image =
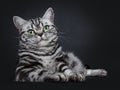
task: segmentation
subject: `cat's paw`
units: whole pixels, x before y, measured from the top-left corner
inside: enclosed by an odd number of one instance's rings
[[[59,81],[63,82],[67,82],[69,79],[70,78],[66,77],[67,76],[63,73],[56,73],[55,75],[59,76]]]
[[[77,77],[76,74],[71,70],[69,69],[64,72],[64,73],[66,77],[68,80],[69,81],[76,81]]]
[[[69,80],[72,81],[85,81],[85,75],[83,73],[79,73],[73,72],[75,73],[71,76],[70,76]]]
[[[85,81],[86,77],[85,77],[84,73],[76,73],[77,77],[77,81]]]
[[[68,81],[84,81],[85,79],[85,75],[82,73],[78,73],[70,71],[72,70],[67,70],[64,72],[65,76],[70,80]]]
[[[47,75],[49,76],[45,77],[44,81],[49,82],[59,81],[59,76],[55,75]]]
[[[58,82],[56,81],[65,82],[69,80],[63,73],[55,73],[51,75],[50,75],[47,77],[46,77],[45,81],[53,81]]]
[[[100,69],[100,76],[107,76],[107,71],[104,69]]]
[[[67,69],[64,73],[65,75],[68,79],[72,78],[75,79],[76,76],[75,75],[72,71],[68,69],[68,71]]]

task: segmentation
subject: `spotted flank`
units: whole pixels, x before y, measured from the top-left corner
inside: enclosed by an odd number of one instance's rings
[[[17,65],[15,73],[15,80],[21,82],[42,82],[51,80],[54,81],[62,81],[66,82],[71,80],[74,81],[84,81],[87,75],[88,76],[106,76],[108,72],[103,69],[96,69],[94,70],[90,69],[86,69],[79,58],[72,53],[68,52],[68,53],[63,51],[62,48],[58,42],[58,31],[54,23],[54,12],[52,8],[48,8],[43,17],[40,17],[33,19],[26,20],[18,16],[14,16],[13,19],[14,24],[19,31],[19,51],[18,49],[19,62]]]

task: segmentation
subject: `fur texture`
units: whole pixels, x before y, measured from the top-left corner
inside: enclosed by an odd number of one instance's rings
[[[40,17],[35,19],[25,20],[23,18],[16,16],[13,17],[13,21],[16,27],[19,31],[19,54],[18,52],[19,57],[19,61],[18,65],[16,69],[16,81],[20,81],[24,82],[25,81],[36,82],[40,82],[48,80],[59,81],[69,81],[71,80],[76,81],[81,81],[85,80],[85,77],[88,76],[105,76],[107,75],[107,71],[103,69],[96,69],[94,70],[90,69],[86,69],[79,58],[72,53],[70,52],[67,53],[63,51],[61,46],[59,45],[58,40],[58,32],[56,27],[54,24],[54,13],[52,8],[50,8],[49,7],[41,19]]]

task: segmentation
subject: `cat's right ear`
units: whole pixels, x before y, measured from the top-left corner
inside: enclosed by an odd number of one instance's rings
[[[53,24],[54,22],[54,12],[52,8],[50,8],[52,7],[48,8],[42,18],[50,20]]]
[[[13,22],[17,29],[21,29],[21,26],[26,22],[28,22],[22,18],[18,16],[13,16]]]

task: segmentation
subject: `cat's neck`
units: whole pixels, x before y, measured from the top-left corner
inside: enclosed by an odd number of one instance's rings
[[[19,52],[26,52],[33,53],[39,55],[50,55],[55,53],[58,48],[60,48],[60,52],[59,50],[60,53],[62,51],[62,47],[57,43],[54,45],[49,46],[45,47],[47,46],[43,47],[36,47],[38,46],[34,47],[36,46],[32,46],[21,44],[19,45],[20,49],[19,47]]]

